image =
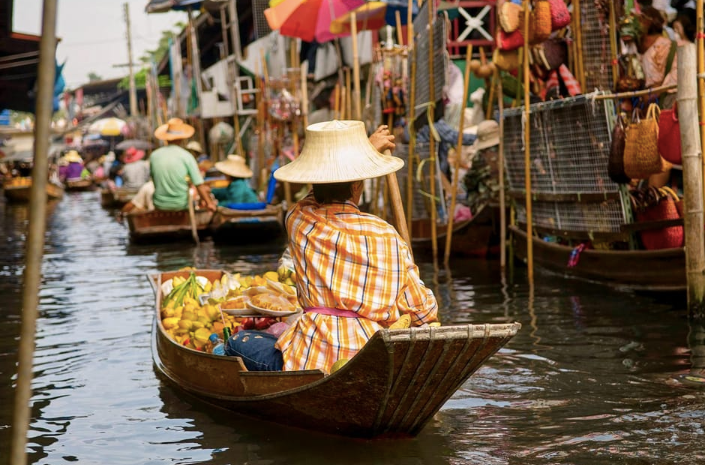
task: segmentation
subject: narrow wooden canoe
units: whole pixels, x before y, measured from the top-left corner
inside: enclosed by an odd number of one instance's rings
[[[155,210],[153,211],[131,213],[126,216],[130,233],[131,240],[135,242],[147,242],[170,241],[188,239],[192,237],[191,224],[188,211],[167,211]],[[214,214],[206,210],[198,210],[195,212],[197,229],[199,235],[207,233],[209,224]]]
[[[75,180],[65,180],[66,191],[78,192],[94,190],[95,186],[92,179],[77,179]]]
[[[472,219],[454,223],[451,250],[453,255],[476,257],[485,257],[499,254],[500,235],[499,230],[499,216],[500,212],[498,206],[486,206],[480,209]],[[431,224],[430,219],[417,219],[412,221],[411,236],[413,250],[423,253],[432,251]],[[437,228],[437,238],[438,250],[444,251],[448,226],[440,224]]]
[[[533,237],[533,258],[535,265],[567,277],[583,279],[617,288],[640,291],[659,291],[667,292],[686,290],[685,255],[683,248],[646,251],[648,250],[597,250],[591,249],[583,250],[578,257],[578,263],[573,267],[567,267],[573,247],[547,242],[535,237]],[[510,231],[514,238],[515,255],[525,262],[527,254],[526,233],[518,227],[510,226]]]
[[[32,179],[29,177],[24,177],[20,178],[14,178],[6,180],[4,184],[4,192],[6,197],[9,201],[20,202],[29,202],[30,198],[30,192],[32,183]],[[62,198],[64,194],[64,190],[61,186],[48,182],[46,188],[47,196],[48,200],[57,200]]]
[[[283,221],[283,208],[279,205],[267,205],[266,208],[255,210],[236,210],[219,206],[211,224],[214,239],[220,241],[227,241],[239,244],[272,241],[282,237],[284,232]]]
[[[118,188],[113,190],[105,188],[101,190],[101,206],[108,208],[121,208],[131,200],[136,194],[138,190],[132,189]]]
[[[520,323],[470,325],[378,331],[358,354],[334,374],[328,375],[318,370],[282,372],[248,372],[240,357],[217,356],[190,349],[178,344],[167,335],[159,318],[160,292],[157,284],[152,346],[154,363],[159,372],[178,387],[214,405],[257,418],[300,428],[353,437],[415,436],[462,384],[491,356],[512,338],[520,328]],[[163,282],[177,275],[187,278],[188,272],[161,273],[158,282]],[[221,277],[220,271],[200,271],[196,273],[212,280]]]

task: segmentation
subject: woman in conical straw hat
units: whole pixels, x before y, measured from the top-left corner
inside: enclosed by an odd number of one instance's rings
[[[278,338],[258,332],[241,331],[227,341],[226,354],[241,356],[249,370],[296,370],[319,369],[329,373],[336,361],[351,359],[376,331],[389,326],[405,315],[414,326],[434,322],[437,315],[437,304],[433,293],[424,286],[410,252],[410,247],[390,224],[373,215],[361,212],[358,206],[363,187],[363,180],[386,175],[397,171],[404,165],[403,160],[378,152],[393,145],[387,128],[378,131],[371,139],[380,145],[374,144],[367,138],[363,121],[332,121],[311,125],[307,128],[305,145],[300,156],[274,173],[275,178],[281,181],[312,184],[313,188],[309,195],[291,207],[286,218],[288,246],[293,261],[299,305],[304,309],[303,315]]]
[[[212,189],[211,192],[219,202],[219,205],[227,206],[231,204],[257,203],[259,200],[256,193],[249,185],[247,180],[253,176],[253,173],[246,163],[245,159],[238,155],[230,154],[226,160],[215,163],[215,168],[220,172],[227,176],[230,182],[228,187]]]
[[[155,188],[153,200],[155,208],[159,210],[188,210],[188,198],[189,182],[195,186],[205,207],[213,212],[218,208],[211,197],[209,187],[205,184],[195,159],[188,151],[180,146],[195,133],[195,129],[178,118],[171,118],[167,123],[158,127],[153,134],[156,138],[167,143],[167,145],[156,150],[150,155],[150,169]]]

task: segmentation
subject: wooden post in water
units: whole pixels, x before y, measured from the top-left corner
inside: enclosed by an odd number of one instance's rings
[[[430,214],[431,228],[431,235],[433,258],[434,266],[437,266],[438,249],[437,238],[437,231],[436,190],[436,174],[435,170],[436,162],[436,156],[432,126],[429,132],[430,136],[429,141],[430,182],[431,210]],[[434,66],[434,57],[435,53],[434,46],[434,2],[429,2],[428,7],[428,25],[429,43],[428,47],[429,51],[428,56],[429,82],[429,105],[426,109],[429,114],[429,124],[434,121],[435,115],[435,99]]]
[[[697,79],[694,73],[678,73],[678,113],[681,135],[685,217],[685,244],[688,297],[688,309],[693,314],[703,314],[705,297],[705,251],[703,221],[703,171],[698,120],[697,97]],[[678,47],[678,62],[682,69],[696,69],[696,50],[694,45],[689,44]]]
[[[502,82],[499,76],[499,70],[495,71],[497,78],[496,80],[498,88],[497,92],[498,96],[499,126],[499,135],[500,133],[498,161],[499,169],[498,173],[499,193],[500,223],[500,266],[503,271],[506,265],[507,255],[506,250],[507,246],[506,242],[507,230],[506,207],[505,195],[504,176],[505,165],[504,156],[504,99]]]
[[[523,0],[524,16],[524,28],[523,65],[524,107],[524,130],[525,174],[526,206],[526,223],[527,245],[527,277],[530,285],[533,285],[533,235],[531,174],[530,141],[530,91],[529,56],[529,35],[530,27],[529,0]]]
[[[23,303],[21,329],[18,354],[18,370],[15,394],[9,464],[14,465],[23,465],[27,464],[26,445],[31,413],[30,403],[32,391],[33,362],[38,302],[46,225],[46,214],[48,171],[48,156],[55,76],[56,28],[57,0],[44,0],[38,69],[34,139],[34,161],[32,173],[32,184],[30,193],[29,228],[26,245],[26,265],[23,278]]]

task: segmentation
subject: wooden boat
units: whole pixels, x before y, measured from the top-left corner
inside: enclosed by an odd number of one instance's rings
[[[65,182],[65,187],[67,192],[78,192],[94,190],[95,186],[92,179],[70,179],[72,180],[67,179]]]
[[[191,223],[188,211],[169,211],[156,210],[152,211],[129,213],[126,217],[130,233],[131,240],[137,242],[144,242],[171,241],[175,240],[188,239],[192,237]],[[201,235],[207,232],[213,213],[206,210],[196,210],[195,215],[197,232]]]
[[[8,179],[4,182],[4,192],[6,197],[9,201],[22,202],[29,202],[32,182],[32,177],[21,177]],[[65,190],[61,186],[48,182],[46,188],[47,196],[48,200],[56,200],[62,198]]]
[[[572,267],[567,267],[573,247],[544,241],[534,236],[533,241],[533,259],[535,264],[550,271],[558,273],[566,277],[577,278],[608,285],[617,288],[640,291],[686,291],[685,257],[684,248],[657,250],[602,250],[586,249],[580,253],[577,264]],[[522,260],[526,260],[526,232],[515,226],[510,226],[510,231],[514,238],[515,255]]]
[[[131,189],[119,188],[113,189],[103,188],[101,191],[101,205],[106,208],[121,208],[131,200],[137,193],[137,189]]]
[[[239,243],[271,241],[281,237],[284,233],[283,220],[283,208],[279,205],[266,205],[265,208],[254,210],[237,210],[219,206],[212,222],[213,235],[215,240],[226,240]]]
[[[469,220],[454,223],[451,244],[452,255],[457,255],[473,257],[485,257],[499,254],[500,237],[499,230],[499,220],[500,212],[498,206],[486,206],[481,209]],[[411,226],[411,240],[414,251],[424,253],[432,251],[431,224],[430,219],[413,219]],[[440,224],[437,228],[437,242],[440,253],[445,250],[445,244],[448,226]]]
[[[160,283],[176,276],[188,277],[188,272],[170,272],[159,275],[156,280],[156,303],[152,337],[152,352],[155,365],[159,372],[178,387],[214,405],[261,419],[306,429],[354,437],[415,436],[460,386],[491,356],[512,338],[520,327],[520,323],[447,326],[378,331],[355,357],[334,374],[328,375],[318,370],[282,372],[249,372],[239,357],[218,356],[190,349],[178,344],[166,334],[160,318]],[[221,271],[197,271],[212,281],[221,277]]]

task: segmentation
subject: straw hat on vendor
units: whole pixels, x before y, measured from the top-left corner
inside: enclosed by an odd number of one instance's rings
[[[167,121],[167,123],[160,126],[155,130],[154,135],[158,140],[170,142],[183,140],[192,137],[195,131],[194,127],[186,123],[182,120],[178,118],[172,118]]]
[[[479,151],[498,145],[500,140],[499,127],[498,123],[493,120],[484,120],[477,127],[476,139],[473,145],[474,151]]]
[[[279,181],[304,184],[321,184],[344,183],[380,177],[397,171],[403,167],[404,163],[400,158],[378,152],[367,137],[364,123],[360,121],[337,121],[337,120],[309,125],[306,130],[306,141],[300,155],[293,161],[275,171],[274,176]]]
[[[71,163],[83,163],[83,160],[79,153],[75,150],[72,150],[65,154],[63,158],[66,162]]]
[[[253,172],[247,165],[245,159],[241,156],[232,154],[227,156],[226,160],[215,163],[215,168],[220,172],[228,176],[235,178],[243,178],[248,179],[253,176]]]

